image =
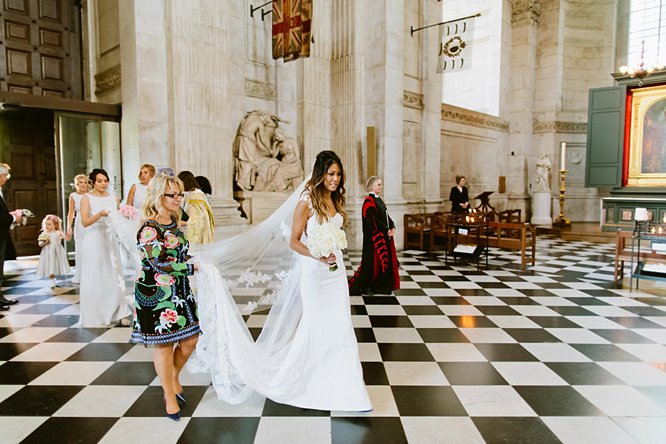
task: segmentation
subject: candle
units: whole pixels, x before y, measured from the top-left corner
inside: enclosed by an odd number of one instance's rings
[[[561,162],[560,166],[560,170],[565,170],[566,168],[566,142],[561,142],[560,146],[561,150],[561,156],[560,158]]]

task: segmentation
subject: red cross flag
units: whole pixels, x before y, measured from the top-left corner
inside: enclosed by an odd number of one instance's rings
[[[272,34],[272,53],[273,59],[283,58],[285,62],[310,55],[310,46],[312,15],[312,4],[313,0],[275,0],[272,6],[273,17]]]

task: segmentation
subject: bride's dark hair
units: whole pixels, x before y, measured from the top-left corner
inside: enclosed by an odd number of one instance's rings
[[[310,180],[305,184],[305,190],[309,191],[311,203],[314,211],[320,223],[326,221],[329,216],[327,207],[324,201],[324,179],[329,168],[334,164],[339,165],[341,176],[337,189],[330,194],[337,213],[340,213],[346,223],[346,213],[344,210],[346,192],[344,187],[345,179],[345,174],[341,160],[334,151],[326,150],[319,153],[316,158]]]

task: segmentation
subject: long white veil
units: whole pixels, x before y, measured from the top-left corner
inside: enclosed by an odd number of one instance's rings
[[[192,253],[200,269],[194,278],[197,296],[198,311],[202,332],[195,350],[188,363],[188,369],[193,372],[210,373],[218,398],[232,404],[242,403],[254,390],[277,401],[299,387],[297,377],[279,372],[280,365],[286,358],[302,313],[300,290],[301,256],[290,249],[289,242],[294,211],[309,176],[268,219],[244,232],[233,237],[193,249]],[[259,337],[254,341],[242,314],[263,315],[265,310],[267,315]]]

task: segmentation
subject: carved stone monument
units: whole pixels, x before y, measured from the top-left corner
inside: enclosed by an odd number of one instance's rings
[[[540,153],[537,159],[536,166],[536,185],[533,199],[533,203],[531,223],[535,225],[539,225],[552,227],[551,206],[550,175],[552,163],[549,157],[544,153]]]
[[[255,110],[246,113],[238,128],[233,147],[234,163],[234,198],[239,201],[245,217],[252,223],[257,223],[267,218],[303,180],[303,171],[298,144],[294,138],[286,137],[279,126],[280,122],[289,123],[266,111]]]

